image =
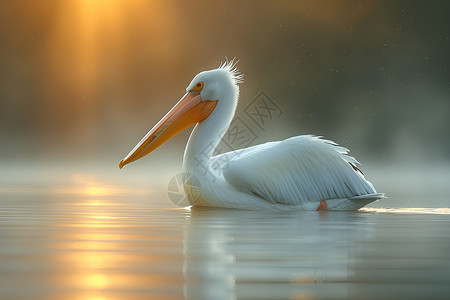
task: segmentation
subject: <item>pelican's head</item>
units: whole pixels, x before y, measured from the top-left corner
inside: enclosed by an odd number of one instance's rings
[[[186,93],[172,109],[154,126],[119,164],[120,168],[147,155],[184,129],[194,124],[202,122],[209,118],[216,118],[218,121],[223,120],[227,122],[231,121],[237,102],[239,92],[238,83],[242,81],[242,76],[238,71],[235,63],[232,61],[223,64],[217,69],[202,72],[196,75],[186,89]]]

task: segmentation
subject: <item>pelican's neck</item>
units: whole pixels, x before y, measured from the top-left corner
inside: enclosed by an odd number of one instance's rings
[[[209,122],[213,119],[206,120],[197,124],[191,134],[185,150],[183,162],[183,172],[195,175],[199,178],[202,178],[206,176],[212,176],[211,160],[214,151],[217,147],[224,134],[228,128],[230,123],[218,127],[219,123]]]
[[[214,152],[228,128],[234,115],[237,99],[237,95],[230,95],[230,99],[220,99],[222,103],[218,103],[215,110],[211,114],[209,117],[202,122],[197,124],[191,134],[185,150],[183,162],[183,172],[195,175],[199,178],[206,179],[205,177],[209,177],[211,178],[215,176],[211,166],[211,160]],[[227,103],[230,105],[223,105]]]

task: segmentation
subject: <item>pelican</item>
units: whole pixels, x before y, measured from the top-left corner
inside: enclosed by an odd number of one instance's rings
[[[356,210],[376,200],[384,198],[384,194],[378,193],[358,168],[356,159],[347,155],[349,150],[331,141],[312,135],[304,135],[292,137],[285,140],[271,142],[213,156],[214,151],[230,125],[235,113],[239,96],[239,84],[243,81],[234,61],[227,62],[215,69],[201,72],[195,76],[186,89],[186,93],[172,109],[153,127],[119,164],[120,168],[147,155],[187,127],[196,124],[190,136],[184,153],[182,170],[184,191],[191,205],[200,206],[256,210]]]

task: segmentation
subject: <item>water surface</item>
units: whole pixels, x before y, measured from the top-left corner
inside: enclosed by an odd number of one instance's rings
[[[110,196],[94,190],[86,196],[72,193],[40,194],[33,191],[27,192],[9,191],[2,194],[0,202],[0,299],[265,299],[400,299],[447,298],[450,293],[450,209],[390,209],[370,208],[355,212],[261,212],[226,210],[167,208],[156,208],[148,197],[133,195]]]

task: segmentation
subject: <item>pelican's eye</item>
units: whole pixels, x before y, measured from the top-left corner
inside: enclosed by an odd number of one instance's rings
[[[203,82],[198,82],[191,90],[190,92],[193,93],[200,93],[200,92],[203,88]]]

